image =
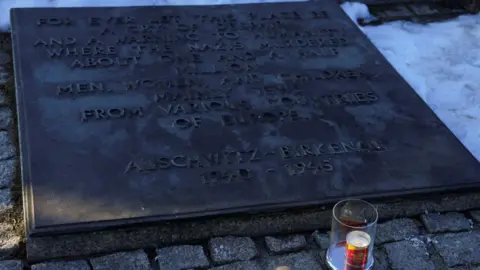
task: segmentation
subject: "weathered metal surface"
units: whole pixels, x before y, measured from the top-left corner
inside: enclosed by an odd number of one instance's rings
[[[222,6],[31,9],[13,9],[12,23],[23,178],[29,234],[50,234],[228,213],[271,211],[332,202],[345,197],[356,196],[367,198],[447,190],[479,186],[480,165],[347,17],[334,1],[322,2],[230,5]]]

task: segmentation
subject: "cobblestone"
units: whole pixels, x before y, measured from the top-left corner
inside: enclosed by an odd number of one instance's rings
[[[480,270],[480,266],[461,266],[459,267],[449,268],[449,270]]]
[[[77,260],[79,261],[73,261],[55,262],[51,262],[36,264],[31,266],[31,270],[90,270],[90,268],[87,262],[82,260]]]
[[[16,165],[16,161],[14,160],[7,160],[3,161],[0,161],[0,188],[9,187],[11,187],[11,185],[15,176]]]
[[[0,131],[0,161],[12,158],[15,156],[15,148],[7,132],[5,131]]]
[[[414,200],[408,201],[408,200],[400,202],[375,204],[377,208],[380,220],[388,220],[398,218],[410,217],[423,214],[426,212],[457,212],[472,209],[480,208],[480,193],[476,192],[475,193],[463,194],[454,194],[437,198],[433,198],[430,200]]]
[[[406,6],[402,5],[395,5],[397,6],[393,6],[387,10],[385,10],[376,14],[374,15],[376,15],[383,18],[388,18],[393,20],[398,18],[409,17],[413,15],[413,14]]]
[[[5,106],[7,105],[7,101],[6,97],[5,92],[1,83],[2,81],[0,77],[0,106]],[[0,71],[0,76],[1,78],[2,74]]]
[[[276,254],[284,253],[289,252],[301,250],[307,246],[307,242],[305,237],[301,235],[291,235],[293,236],[281,237],[271,237],[269,236],[265,237],[265,241],[267,248],[271,253]]]
[[[411,5],[409,6],[412,11],[416,14],[421,16],[426,15],[432,15],[440,13],[441,12],[437,9],[431,7],[430,5],[426,4],[418,4],[414,5]]]
[[[328,234],[321,233],[317,231],[315,231],[312,235],[313,238],[318,247],[320,247],[320,249],[324,250],[328,249],[329,245],[329,238]]]
[[[6,212],[14,207],[13,203],[10,189],[0,189],[0,215],[2,215]]]
[[[471,224],[464,214],[456,212],[450,212],[452,213],[440,214],[432,214],[422,215],[421,218],[426,228],[430,233],[449,232],[454,232],[458,231],[467,230],[471,228]]]
[[[0,270],[23,270],[24,265],[22,261],[18,260],[9,260],[5,261],[1,261],[0,264]]]
[[[288,266],[292,270],[298,269],[305,270],[313,269],[318,270],[325,269],[324,249],[316,247],[312,242],[319,237],[326,249],[328,241],[327,234],[322,231],[315,231],[312,235],[312,239],[307,242],[304,236],[294,234],[287,236],[268,236],[264,238],[267,248],[276,251],[281,250],[289,253],[272,255],[266,252],[259,252],[251,238],[247,237],[225,237],[209,239],[208,243],[214,265],[211,265],[202,245],[188,245],[164,247],[157,250],[156,262],[150,262],[146,254],[142,251],[117,253],[101,257],[91,258],[92,270],[121,269],[143,269],[178,270],[185,269],[234,270],[274,270],[279,266]],[[480,253],[476,248],[480,240],[480,231],[471,227],[468,232],[461,232],[436,235],[431,235],[424,231],[420,231],[413,219],[400,219],[389,221],[379,225],[387,234],[388,230],[398,236],[391,236],[388,241],[394,241],[375,246],[374,254],[375,262],[373,270],[417,269],[428,270],[432,269],[465,270],[480,270]],[[59,261],[33,265],[31,270],[56,269],[79,270],[88,269],[85,261],[79,261],[78,266],[73,262],[65,262]],[[7,252],[8,256],[2,258],[9,259],[15,252]],[[4,225],[7,232],[12,229],[11,225]],[[3,264],[7,264],[6,260],[0,263],[0,270]],[[309,250],[300,251],[296,248],[304,248]],[[431,246],[427,247],[427,238]],[[3,237],[7,234],[0,232]]]
[[[394,270],[400,269],[404,270],[411,269],[434,270],[436,269],[434,264],[430,261],[429,256],[425,243],[419,240],[414,241],[406,240],[405,241],[390,243],[384,245],[386,252],[392,268]]]
[[[373,270],[381,270],[388,269],[388,259],[386,254],[384,250],[378,248],[374,250],[374,263]]]
[[[5,52],[0,51],[0,65],[4,65],[9,63],[11,62],[11,58],[9,54]]]
[[[13,121],[12,113],[10,109],[6,107],[1,108],[0,106],[0,130],[7,130],[10,128],[11,128]]]
[[[4,85],[7,84],[9,77],[10,79],[10,74],[8,74],[3,67],[0,67],[0,85]],[[5,100],[4,101],[5,103],[1,105],[5,105],[7,104],[7,100],[5,92],[3,92]]]
[[[480,210],[476,210],[478,211],[470,211],[470,214],[475,222],[480,223]]]
[[[222,264],[237,261],[244,261],[252,259],[257,256],[258,252],[254,242],[251,238],[247,237],[235,237],[230,236],[226,237],[220,237],[211,239],[209,243],[209,247],[212,258],[214,262],[218,264]]]
[[[312,253],[306,252],[297,253],[280,256],[276,256],[264,259],[261,262],[262,267],[267,270],[274,270],[280,266],[286,266],[290,268],[290,270],[320,270],[324,269],[320,263],[318,259],[315,258]]]
[[[379,245],[387,242],[400,241],[417,235],[421,232],[414,221],[410,219],[398,219],[390,221],[377,225],[376,237],[375,240],[375,245]]]
[[[221,266],[212,268],[208,269],[210,270],[262,270],[262,269],[258,263],[259,262],[253,261],[245,261],[243,262],[237,262]]]
[[[178,246],[162,248],[157,250],[157,255],[156,259],[159,265],[160,269],[165,270],[187,269],[190,268],[205,267],[209,266],[209,261],[205,254],[202,246],[185,245],[181,246]]]
[[[475,232],[451,233],[434,237],[433,240],[434,246],[446,264],[450,267],[464,265],[471,265],[480,264],[480,250],[478,246],[480,242],[480,232]]]
[[[480,1],[478,0],[460,0],[461,5],[468,11],[472,13],[476,13],[480,11]]]
[[[21,238],[16,234],[12,225],[7,223],[0,223],[0,260],[3,259],[10,259],[14,253],[16,253],[19,248],[19,246]]]
[[[94,270],[108,270],[112,269],[119,270],[128,270],[132,269],[139,270],[149,270],[151,269],[147,254],[140,250],[130,252],[121,252],[108,255],[100,257],[93,258],[90,260]]]

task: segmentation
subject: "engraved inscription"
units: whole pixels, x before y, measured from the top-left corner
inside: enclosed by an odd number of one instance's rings
[[[70,64],[71,68],[107,68],[115,66],[129,66],[138,64],[139,57],[113,57],[115,58],[107,57],[100,58],[92,58],[80,59],[76,59]]]
[[[334,1],[304,1],[298,2],[221,5],[159,6],[41,9],[12,9],[12,40],[19,106],[18,119],[22,169],[27,175],[23,182],[31,192],[25,194],[27,235],[45,236],[138,225],[146,221],[154,223],[246,212],[250,214],[307,208],[315,204],[329,204],[347,197],[376,197],[465,188],[478,184],[479,164],[382,56]],[[90,202],[77,212],[79,202]],[[52,155],[44,149],[55,149]]]
[[[239,169],[220,171],[208,171],[200,174],[203,184],[208,185],[227,184],[239,182],[244,182],[250,180],[252,180],[253,176],[253,172],[249,169],[245,168],[239,168]]]
[[[125,173],[138,172],[143,172],[159,170],[164,170],[174,168],[212,168],[227,165],[239,165],[247,163],[253,163],[260,162],[262,154],[260,150],[256,148],[242,150],[218,152],[195,155],[179,155],[171,157],[139,158],[141,159],[129,161],[124,171]]]
[[[169,157],[165,156],[155,157],[144,157],[128,161],[124,171],[125,174],[137,173],[146,173],[174,169],[197,169],[204,170],[200,173],[200,177],[203,183],[209,185],[235,183],[240,183],[249,180],[254,180],[254,170],[250,165],[267,160],[271,160],[278,159],[284,161],[281,172],[291,177],[296,177],[308,174],[320,176],[335,170],[332,160],[339,154],[346,154],[359,153],[370,154],[381,153],[387,150],[384,144],[378,140],[374,139],[368,140],[358,140],[354,141],[325,143],[321,142],[310,144],[305,144],[281,146],[277,149],[271,150],[263,150],[256,148],[242,150],[226,151],[194,155],[177,155]],[[265,171],[271,173],[278,170],[274,168],[270,168]],[[226,165],[230,169],[223,169]]]
[[[81,115],[81,121],[86,122],[94,120],[107,120],[116,119],[129,118],[144,117],[144,111],[143,107],[135,107],[133,108],[122,108],[92,109],[88,109],[83,111]]]
[[[298,162],[291,164],[286,164],[285,166],[286,172],[287,172],[289,176],[300,176],[307,173],[310,173],[314,175],[318,175],[324,173],[333,172],[334,168],[332,164],[330,159],[325,159],[327,160],[314,161],[302,162]]]
[[[260,49],[275,48],[308,48],[331,47],[341,47],[349,45],[349,41],[345,38],[327,37],[318,37],[320,38],[300,39],[295,39],[289,40],[289,39],[272,42],[265,42],[260,45]]]
[[[56,48],[46,49],[46,51],[51,58],[60,58],[64,56],[66,57],[75,56],[100,56],[115,55],[117,54],[116,47],[112,46],[101,47],[95,46],[97,47],[64,48]]]
[[[87,83],[78,83],[63,85],[57,85],[57,95],[61,96],[66,95],[72,96],[75,95],[90,94],[98,92],[109,92],[112,90],[107,90],[103,82],[89,82]]]
[[[310,9],[306,11],[301,10],[250,12],[241,17],[238,13],[206,14],[192,14],[188,18],[179,13],[160,13],[154,18],[127,16],[90,16],[79,21],[68,18],[41,18],[36,21],[39,27],[86,25],[90,30],[88,37],[66,36],[38,37],[33,45],[47,60],[64,62],[74,72],[93,70],[100,72],[115,70],[119,75],[106,81],[85,80],[59,83],[53,86],[56,97],[66,99],[83,99],[100,95],[114,99],[123,94],[141,95],[149,102],[143,106],[106,104],[83,109],[79,114],[79,122],[91,125],[104,121],[123,120],[118,123],[133,122],[147,116],[160,135],[165,132],[186,134],[206,131],[204,126],[220,128],[237,132],[269,126],[277,128],[294,123],[316,125],[318,121],[330,121],[323,111],[324,108],[344,106],[366,106],[382,101],[378,94],[368,89],[341,92],[319,85],[324,82],[347,83],[351,81],[371,81],[377,79],[379,72],[371,72],[359,66],[327,68],[321,65],[304,68],[302,62],[331,61],[356,45],[347,29],[339,27],[298,27],[304,21],[329,20],[329,15],[325,10]],[[241,150],[153,157],[142,156],[128,161],[124,169],[125,174],[168,171],[173,169],[196,170],[203,184],[210,186],[254,180],[258,172],[282,172],[289,176],[320,175],[334,171],[332,159],[342,154],[382,153],[387,148],[377,140],[356,140],[358,141],[324,142],[283,146],[272,149],[253,148]],[[282,162],[279,167],[259,171],[251,166],[267,159],[277,159]],[[155,74],[142,78],[144,69]]]
[[[70,26],[74,23],[73,22],[70,18],[59,18],[51,17],[49,18],[42,18],[37,20],[37,26]]]
[[[251,109],[251,105],[245,101],[229,102],[227,99],[222,101],[205,101],[186,103],[169,104],[165,106],[159,105],[158,106],[165,115],[175,115],[203,113],[213,112],[232,111],[247,110]]]
[[[284,159],[292,159],[302,157],[306,157],[326,155],[330,155],[350,153],[359,153],[382,152],[386,151],[385,147],[382,143],[377,140],[370,140],[366,141],[355,141],[345,142],[327,143],[305,144],[294,146],[283,146],[279,148],[280,156]]]

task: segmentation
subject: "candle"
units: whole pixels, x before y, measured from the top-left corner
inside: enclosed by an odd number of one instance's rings
[[[345,270],[355,269],[356,270],[361,270],[365,269],[368,257],[369,250],[369,246],[371,241],[371,237],[368,233],[361,231],[352,231],[347,234],[346,239],[345,267]]]
[[[366,226],[368,222],[364,219],[352,217],[342,216],[340,218],[340,222],[347,226],[357,227],[361,227]]]

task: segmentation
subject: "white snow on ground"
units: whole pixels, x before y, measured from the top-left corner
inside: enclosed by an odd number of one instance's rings
[[[360,27],[387,59],[439,117],[473,154],[480,161],[480,13],[479,15],[463,16],[450,21],[423,25],[406,22],[394,22],[378,26]],[[346,3],[341,6],[347,14],[355,21],[359,18],[368,18],[370,15],[366,6],[358,3]]]
[[[388,60],[426,102],[440,118],[475,156],[480,160],[480,15],[470,15],[445,22],[422,25],[406,22],[394,22],[379,26],[359,27],[372,41]],[[16,7],[116,6],[149,5],[188,5],[264,2],[279,2],[287,0],[115,0],[0,0],[0,28],[7,28],[9,21],[9,8]],[[359,18],[366,18],[370,16],[367,6],[357,3],[346,3],[341,6],[349,16],[355,21]]]

